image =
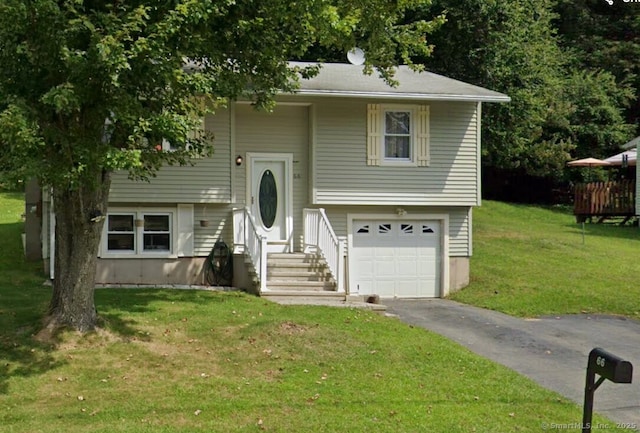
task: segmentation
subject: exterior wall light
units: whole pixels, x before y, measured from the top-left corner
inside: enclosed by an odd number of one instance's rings
[[[243,158],[241,155],[237,155],[235,161],[236,166],[241,166],[243,162]]]

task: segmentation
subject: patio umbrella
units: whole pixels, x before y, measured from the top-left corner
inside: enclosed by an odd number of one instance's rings
[[[588,177],[591,181],[593,177],[592,171],[592,167],[604,166],[608,166],[612,165],[609,162],[594,158],[590,157],[567,162],[567,165],[571,167],[588,167]]]
[[[586,158],[570,161],[566,164],[569,166],[576,167],[587,167],[604,166],[608,166],[613,165],[607,161],[590,157]]]

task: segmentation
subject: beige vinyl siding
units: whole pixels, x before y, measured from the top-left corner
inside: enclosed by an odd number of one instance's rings
[[[208,204],[196,204],[194,208],[194,256],[205,256],[209,254],[217,240],[223,240],[230,248],[233,247],[233,217],[231,205]],[[209,225],[207,227],[203,227],[200,222],[202,220],[207,220]]]
[[[470,220],[471,207],[431,207],[419,206],[417,207],[404,207],[408,218],[413,214],[449,214],[449,257],[471,257]],[[325,209],[334,230],[337,236],[344,237],[348,236],[347,219],[347,215],[351,213],[364,214],[382,214],[387,213],[391,216],[396,217],[396,206],[326,206]]]
[[[205,120],[205,128],[209,131],[213,132],[215,136],[213,145],[214,153],[212,157],[194,160],[195,165],[163,167],[150,182],[129,180],[126,172],[116,172],[113,177],[110,195],[110,200],[125,203],[200,203],[208,202],[219,203],[231,203],[231,167],[230,140],[231,131],[229,110],[221,110],[214,115],[208,115]]]
[[[234,108],[235,112],[235,152],[246,160],[243,166],[235,170],[235,194],[237,207],[245,206],[247,197],[246,180],[248,167],[246,153],[293,153],[293,213],[294,235],[294,249],[299,250],[301,246],[301,242],[303,226],[302,221],[302,211],[309,201],[308,187],[309,155],[309,107],[305,105],[278,105],[272,113],[258,111],[248,104],[236,104]]]
[[[416,105],[429,105],[430,158],[428,167],[408,166],[367,166],[367,101],[327,100],[317,99],[315,110],[315,122],[314,149],[316,160],[314,175],[314,204],[376,204],[450,206],[472,206],[478,202],[478,169],[477,165],[479,146],[477,142],[477,104],[472,102],[416,102]]]

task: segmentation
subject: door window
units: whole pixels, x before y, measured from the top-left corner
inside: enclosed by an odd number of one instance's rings
[[[278,202],[278,196],[276,180],[271,170],[266,170],[263,174],[260,181],[258,200],[260,216],[265,227],[269,229],[273,226],[276,218]]]

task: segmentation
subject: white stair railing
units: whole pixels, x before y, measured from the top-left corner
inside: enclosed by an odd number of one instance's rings
[[[344,284],[343,269],[344,265],[343,254],[344,248],[343,241],[340,241],[333,230],[324,209],[303,209],[304,229],[304,243],[305,251],[313,249],[324,258],[330,271],[336,280],[337,284],[337,292],[345,292]]]
[[[254,221],[248,208],[234,209],[233,213],[234,225],[234,246],[236,249],[235,253],[242,253],[249,258],[259,278],[259,289],[261,292],[267,289],[266,283],[267,279],[267,239],[258,232]],[[238,245],[242,247],[242,251],[237,249]]]

